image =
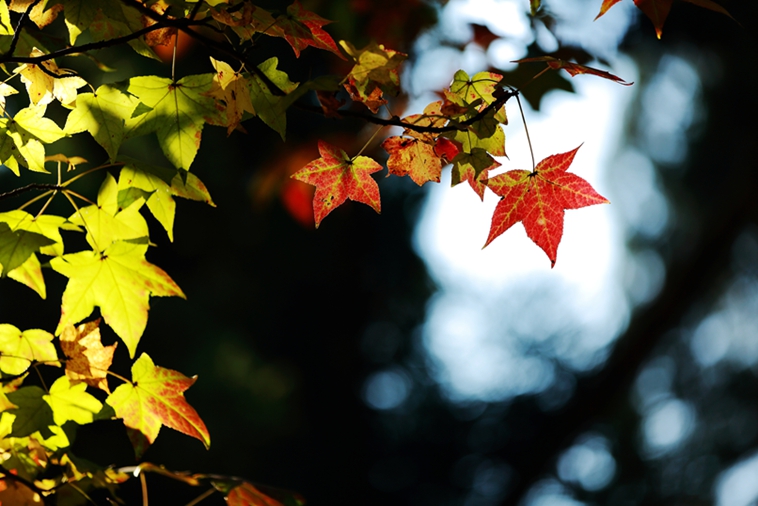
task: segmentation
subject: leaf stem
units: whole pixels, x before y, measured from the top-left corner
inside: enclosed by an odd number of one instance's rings
[[[533,169],[532,172],[534,173],[536,169],[536,165],[533,150],[527,125],[524,113],[521,102],[520,101],[519,94],[517,91],[516,96],[517,101],[522,118],[529,147],[530,151]]]
[[[61,186],[65,187],[77,180],[89,174],[106,168],[117,167],[125,165],[125,163],[121,162],[116,162],[116,163],[101,165],[97,167],[92,168],[80,173],[64,182]]]
[[[355,156],[350,159],[354,160],[358,157],[362,155],[362,154],[365,150],[384,127],[385,126],[380,126],[371,136],[366,142],[361,149]]]
[[[93,234],[88,226],[84,217],[79,208],[74,201],[70,194],[75,195],[81,198],[84,198],[70,190],[62,192],[63,194],[69,201],[76,211],[80,218],[81,218],[85,228],[91,237],[96,250],[101,251],[95,239]]]

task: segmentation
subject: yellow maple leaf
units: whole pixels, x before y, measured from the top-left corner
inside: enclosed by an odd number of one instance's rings
[[[21,80],[26,86],[32,104],[47,104],[56,99],[64,105],[73,105],[76,99],[78,89],[86,85],[86,81],[78,76],[70,75],[66,72],[61,72],[53,60],[49,60],[36,64],[24,64],[13,70],[21,75]],[[44,56],[45,53],[34,47],[30,55],[32,57]]]

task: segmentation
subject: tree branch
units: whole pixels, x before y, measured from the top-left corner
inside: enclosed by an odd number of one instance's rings
[[[2,200],[13,197],[31,190],[63,190],[67,188],[63,185],[44,183],[32,183],[25,186],[14,189],[4,193],[0,193],[0,200]]]

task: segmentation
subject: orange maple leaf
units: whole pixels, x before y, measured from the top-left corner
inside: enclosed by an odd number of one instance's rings
[[[606,71],[564,60],[550,56],[542,56],[540,57],[526,58],[518,60],[512,61],[512,63],[546,62],[549,68],[557,70],[564,69],[573,77],[580,74],[588,74],[593,75],[616,82],[622,85],[629,86],[633,84],[622,79]]]
[[[522,221],[528,236],[547,254],[551,262],[551,267],[555,265],[558,247],[563,231],[564,209],[575,209],[595,204],[609,203],[609,201],[597,193],[588,182],[575,174],[566,172],[579,147],[569,152],[550,156],[540,162],[533,171],[521,170],[514,170],[495,176],[487,181],[488,187],[502,197],[493,214],[492,223],[485,247],[517,222]]]
[[[318,146],[321,157],[311,162],[290,177],[317,187],[313,201],[315,225],[317,229],[321,222],[329,213],[349,199],[369,205],[379,214],[381,210],[379,189],[376,182],[369,174],[382,170],[382,166],[372,159],[364,156],[350,158],[342,149],[320,140]]]

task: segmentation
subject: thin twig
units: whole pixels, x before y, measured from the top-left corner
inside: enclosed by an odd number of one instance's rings
[[[217,491],[213,488],[211,488],[205,491],[205,492],[188,503],[184,506],[194,506],[196,505],[203,500],[211,495]]]
[[[35,190],[50,190],[57,191],[65,189],[64,185],[45,183],[32,183],[25,186],[14,189],[0,194],[0,200],[13,197],[19,194],[24,193],[28,191]]]
[[[21,16],[16,27],[14,34],[9,47],[8,54],[12,55],[17,45],[20,38],[20,35],[32,9],[40,2],[40,0],[36,0],[28,6],[26,10]]]

